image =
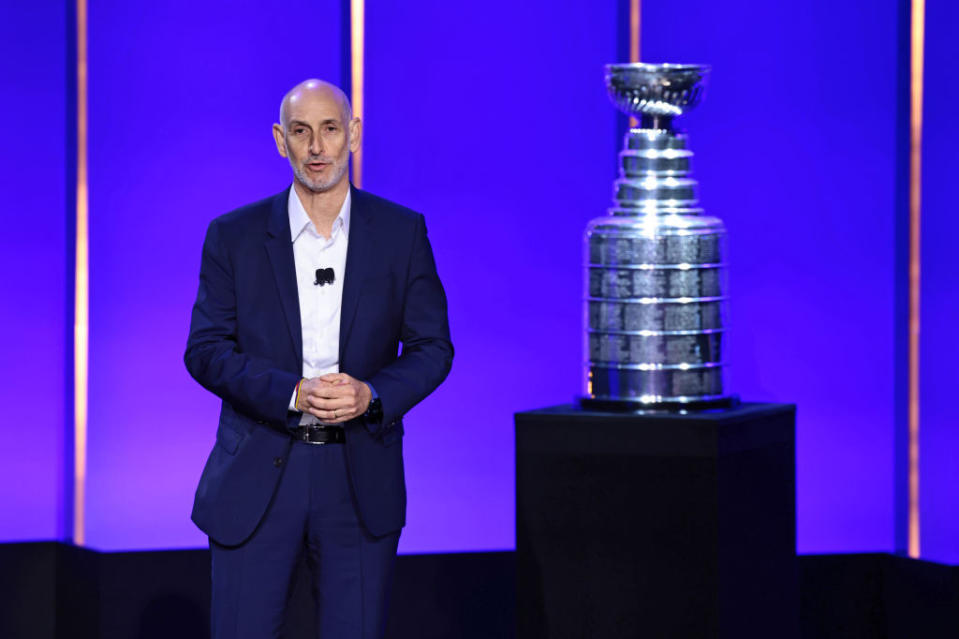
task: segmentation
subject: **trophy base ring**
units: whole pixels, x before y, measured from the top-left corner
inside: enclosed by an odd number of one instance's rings
[[[681,401],[676,399],[653,403],[636,400],[632,400],[603,398],[577,397],[577,402],[583,410],[595,412],[646,414],[688,412],[694,412],[736,408],[742,403],[738,395],[729,395],[712,398],[691,399],[687,401]]]

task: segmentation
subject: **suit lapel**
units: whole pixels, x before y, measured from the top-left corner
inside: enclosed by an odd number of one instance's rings
[[[299,369],[302,369],[302,336],[296,277],[288,210],[289,189],[274,197],[267,228],[268,237],[265,244],[273,271],[281,301],[281,304],[296,355]]]
[[[351,185],[351,199],[350,224],[340,322],[339,349],[340,366],[342,371],[346,347],[365,279],[375,253],[372,235],[373,225],[369,204],[363,192],[358,190]]]

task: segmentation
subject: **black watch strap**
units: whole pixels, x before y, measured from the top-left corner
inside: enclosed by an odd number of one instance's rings
[[[376,397],[371,400],[367,410],[363,416],[367,422],[378,424],[382,422],[383,418],[382,404],[380,398]]]

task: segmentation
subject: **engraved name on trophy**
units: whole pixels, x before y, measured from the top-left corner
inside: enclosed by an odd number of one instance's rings
[[[592,220],[585,231],[585,321],[586,395],[580,399],[584,407],[603,410],[695,408],[729,405],[737,400],[725,390],[723,350],[726,332],[726,253],[724,224],[718,218],[705,216],[697,201],[697,182],[691,176],[688,136],[674,128],[674,119],[696,106],[703,98],[709,67],[700,65],[654,64],[635,63],[606,65],[606,85],[611,100],[622,112],[639,119],[639,127],[628,130],[620,155],[620,176],[614,183],[614,205],[607,216]]]

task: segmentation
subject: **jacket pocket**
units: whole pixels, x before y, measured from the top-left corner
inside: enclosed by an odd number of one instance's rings
[[[221,426],[217,429],[216,440],[217,444],[226,452],[231,455],[235,454],[239,446],[245,435],[238,432],[229,427]]]
[[[384,446],[389,446],[395,443],[401,439],[404,432],[402,422],[397,422],[394,426],[390,427],[382,436],[381,440]]]

